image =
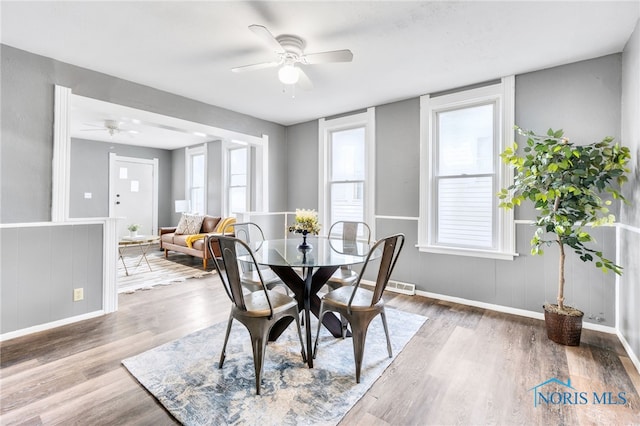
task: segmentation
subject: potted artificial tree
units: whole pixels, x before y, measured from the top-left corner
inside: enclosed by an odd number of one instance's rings
[[[575,145],[563,136],[563,130],[554,131],[549,128],[546,137],[515,127],[519,134],[527,137],[527,144],[519,155],[516,142],[501,154],[503,161],[513,166],[516,172],[513,185],[499,191],[500,208],[511,209],[527,200],[532,201],[537,211],[535,222],[537,228],[531,241],[531,254],[543,254],[543,247],[556,243],[559,249],[559,267],[557,305],[546,303],[544,309],[548,338],[560,344],[579,346],[583,312],[564,304],[564,269],[566,248],[572,249],[583,262],[595,261],[595,266],[605,272],[610,270],[621,275],[622,267],[605,257],[602,252],[586,246],[593,240],[588,227],[614,223],[615,217],[607,210],[612,200],[600,198],[602,194],[608,193],[613,200],[624,200],[619,187],[628,180],[624,174],[629,171],[626,166],[630,159],[629,149],[613,143],[613,138],[607,136],[602,141],[586,145]]]

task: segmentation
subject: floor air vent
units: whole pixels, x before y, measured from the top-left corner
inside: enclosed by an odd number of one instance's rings
[[[415,295],[415,285],[411,284],[403,283],[395,281],[389,281],[387,285],[386,290],[399,293],[410,295]]]

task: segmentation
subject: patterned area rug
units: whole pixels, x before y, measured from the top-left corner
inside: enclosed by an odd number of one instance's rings
[[[231,333],[223,369],[217,368],[225,331],[226,323],[217,324],[123,361],[124,365],[139,382],[164,405],[176,419],[186,425],[221,425],[228,424],[259,425],[336,424],[364,394],[392,362],[428,318],[388,308],[387,313],[394,358],[388,358],[382,322],[378,317],[371,323],[367,337],[360,384],[355,382],[355,366],[351,339],[335,339],[325,328],[321,331],[318,352],[312,370],[302,361],[300,344],[292,324],[277,341],[269,344],[266,350],[261,395],[255,393],[255,379],[251,347],[248,331],[235,320]]]
[[[119,293],[131,292],[142,289],[148,289],[158,285],[166,285],[177,282],[182,282],[190,278],[199,278],[211,274],[211,271],[203,271],[201,262],[195,261],[189,256],[183,255],[171,255],[168,260],[164,258],[164,253],[152,249],[147,253],[147,257],[151,271],[143,259],[138,266],[139,256],[132,255],[124,257],[129,274],[127,277],[121,258],[118,261],[118,269],[117,273],[118,289]]]

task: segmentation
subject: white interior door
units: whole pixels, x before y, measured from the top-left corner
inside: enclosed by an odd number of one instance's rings
[[[132,224],[139,224],[138,235],[157,235],[157,181],[158,163],[157,159],[152,160],[118,156],[111,153],[110,162],[110,217],[122,218],[118,223],[118,237],[129,235],[128,227]]]

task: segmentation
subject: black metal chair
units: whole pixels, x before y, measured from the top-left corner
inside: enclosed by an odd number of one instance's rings
[[[287,286],[276,274],[267,267],[260,267],[261,277],[260,279],[256,267],[249,262],[241,262],[242,271],[241,280],[243,285],[250,291],[260,291],[263,282],[269,291],[273,289],[277,286],[283,286],[287,294],[290,294]],[[265,240],[264,234],[260,226],[253,222],[232,223],[224,228],[223,234],[227,235],[232,233],[237,238],[243,241],[249,245],[253,242],[258,243]],[[246,253],[239,253],[240,256]]]
[[[261,377],[264,357],[270,330],[277,322],[286,317],[294,318],[301,346],[302,360],[306,362],[305,350],[301,332],[298,314],[298,305],[295,299],[285,294],[267,289],[262,279],[262,273],[249,246],[240,239],[228,236],[219,236],[218,241],[221,254],[220,258],[212,257],[216,269],[227,294],[232,302],[226,333],[218,367],[222,369],[226,354],[226,348],[232,325],[234,319],[243,324],[249,332],[252,344],[256,383],[256,393],[260,395]],[[253,264],[260,286],[260,290],[247,293],[243,292],[240,263],[249,262]],[[244,252],[242,262],[238,258],[238,251]],[[213,255],[213,250],[210,244],[208,248]]]
[[[348,254],[350,250],[355,248],[355,245],[358,240],[365,241],[370,244],[371,232],[370,228],[365,222],[353,221],[337,221],[329,227],[328,237],[342,239],[342,251]],[[358,274],[352,270],[351,265],[347,265],[339,268],[327,282],[327,286],[333,290],[343,286],[351,285],[358,279]]]
[[[360,384],[360,374],[367,331],[370,323],[379,313],[382,320],[387,341],[387,347],[390,359],[392,355],[392,351],[382,296],[396,263],[401,250],[404,244],[405,238],[403,234],[396,234],[380,240],[374,245],[367,256],[360,275],[353,286],[341,287],[324,295],[321,301],[317,334],[314,346],[313,356],[315,359],[318,346],[318,341],[322,320],[325,313],[330,311],[338,313],[349,322],[351,326],[356,372],[356,381]],[[375,286],[373,291],[359,287],[362,277],[375,251],[382,249],[382,254]]]
[[[357,252],[356,247],[357,241],[366,241],[369,245],[371,237],[371,231],[369,226],[365,222],[357,221],[337,221],[330,226],[328,233],[329,239],[337,239],[342,241],[342,252],[346,254],[353,252]],[[341,287],[353,285],[358,278],[358,274],[352,270],[352,265],[346,265],[340,267],[329,279],[326,284],[331,291]],[[347,321],[341,316],[343,335],[346,333]]]

